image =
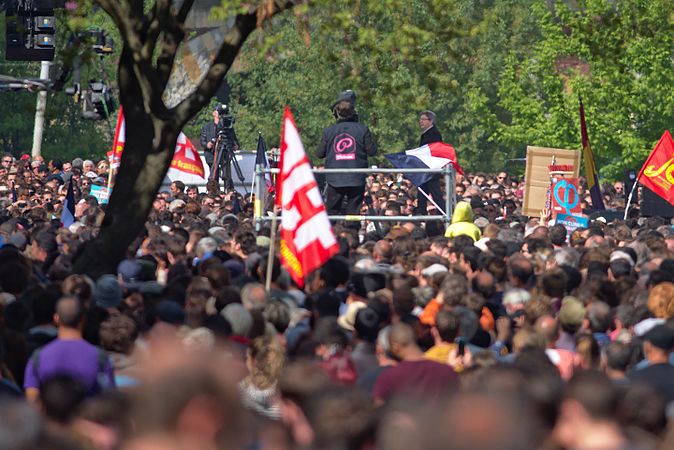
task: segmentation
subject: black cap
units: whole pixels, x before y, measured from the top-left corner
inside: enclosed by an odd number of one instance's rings
[[[351,277],[351,282],[352,292],[356,295],[362,298],[367,298],[369,292],[375,292],[386,287],[386,275],[380,272],[354,272]]]
[[[356,99],[356,95],[354,91],[350,90],[346,90],[341,93],[337,99],[333,104],[331,108],[331,109],[335,110],[333,109],[342,101],[346,101],[350,103],[353,108],[355,108]]]
[[[674,348],[674,329],[666,325],[662,324],[654,327],[645,334],[644,333],[643,339],[649,342],[656,347],[663,350],[670,351]]]

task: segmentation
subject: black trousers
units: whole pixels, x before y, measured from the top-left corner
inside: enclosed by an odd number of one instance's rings
[[[435,175],[432,179],[420,186],[421,189],[428,194],[444,211],[444,201],[440,186],[440,175]],[[425,195],[418,191],[417,200],[417,207],[414,212],[415,215],[427,215],[427,205],[429,202]],[[438,210],[437,214],[441,214]]]
[[[364,186],[346,187],[335,187],[328,184],[326,191],[326,208],[329,215],[360,215],[360,210],[363,203],[364,195]],[[343,204],[346,197],[346,207],[344,208]]]

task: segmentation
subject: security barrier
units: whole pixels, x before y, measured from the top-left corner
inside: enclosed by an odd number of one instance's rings
[[[422,222],[436,220],[440,220],[450,224],[455,202],[454,188],[455,184],[455,172],[450,163],[445,168],[435,169],[426,169],[412,168],[408,169],[388,168],[335,169],[319,168],[313,168],[312,172],[316,174],[345,173],[355,173],[374,174],[378,173],[409,174],[417,173],[432,174],[444,174],[445,184],[445,201],[444,210],[445,214],[439,215],[403,216],[357,215],[328,215],[329,219],[333,221],[384,221],[407,222]],[[267,196],[265,178],[265,174],[278,174],[280,170],[266,168],[258,164],[255,169],[255,186],[254,190],[255,198],[254,219],[258,230],[263,222],[271,221],[273,213],[265,214],[267,210]]]

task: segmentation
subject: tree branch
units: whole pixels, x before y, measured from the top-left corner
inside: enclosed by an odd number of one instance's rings
[[[178,24],[182,26],[185,22],[188,15],[194,3],[194,0],[184,0],[176,16],[176,20]]]
[[[303,0],[287,0],[282,3],[274,2],[273,10],[261,11],[260,8],[269,8],[265,4],[253,10],[249,14],[237,14],[235,22],[231,29],[227,34],[207,73],[202,79],[193,93],[171,109],[173,126],[180,128],[192,117],[208,103],[235,59],[241,47],[250,33],[255,30],[259,22],[259,14],[262,13],[269,18],[299,4]]]
[[[171,18],[171,0],[156,0],[153,8],[148,18],[148,23],[146,31],[145,42],[142,49],[141,56],[145,59],[151,60],[160,34],[163,30],[161,29],[170,27]]]
[[[178,48],[185,36],[184,25],[186,18],[194,3],[194,0],[184,0],[175,16],[171,30],[165,30],[160,39],[160,53],[156,61],[157,75],[157,84],[163,91],[168,83],[170,76],[177,54]]]

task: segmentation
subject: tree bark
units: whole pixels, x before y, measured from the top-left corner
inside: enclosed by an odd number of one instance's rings
[[[116,273],[116,265],[126,257],[127,248],[142,231],[153,202],[171,162],[179,130],[175,130],[162,120],[145,113],[139,85],[134,72],[129,51],[126,47],[122,53],[119,70],[119,85],[126,123],[126,140],[119,173],[97,238],[86,243],[75,262],[74,270],[78,273],[86,273],[95,279],[104,273]]]

